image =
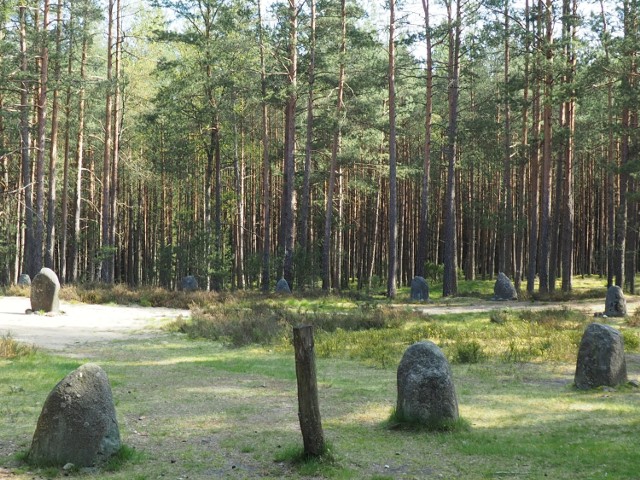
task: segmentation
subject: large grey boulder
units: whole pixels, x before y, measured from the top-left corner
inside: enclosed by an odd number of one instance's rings
[[[623,338],[619,331],[607,325],[592,323],[585,329],[579,348],[575,376],[575,386],[580,389],[589,389],[601,386],[609,386],[613,387],[627,382],[627,374]]]
[[[512,282],[503,272],[499,272],[499,273],[494,286],[494,300],[518,300],[517,292]]]
[[[88,467],[101,464],[115,454],[122,447],[111,390],[107,376],[103,369],[96,364],[88,363],[73,371],[57,384],[46,399],[36,427],[28,457],[29,463],[40,466],[63,466],[70,463],[80,467]]]
[[[449,420],[457,420],[459,416],[457,399],[449,363],[438,346],[430,341],[422,341],[412,345],[405,352],[397,370],[397,406],[396,411],[398,418],[429,425]]]
[[[59,298],[60,284],[57,276],[54,271],[48,268],[42,268],[38,274],[34,278],[31,285],[30,299],[31,301],[31,311],[36,312],[43,311],[49,313],[59,313]]]
[[[604,314],[609,317],[623,317],[627,315],[626,302],[622,289],[619,286],[613,285],[607,289],[605,309]]]
[[[22,273],[18,278],[17,285],[24,286],[31,286],[31,279],[29,275],[25,273]]]
[[[277,293],[284,294],[290,294],[291,290],[289,285],[285,278],[281,278],[277,283],[275,288],[275,292]]]
[[[410,296],[411,300],[418,301],[427,301],[429,298],[429,289],[427,281],[421,276],[416,276],[412,279],[411,286],[411,291]]]
[[[198,282],[195,276],[191,275],[188,275],[183,278],[181,282],[181,288],[183,291],[190,292],[197,291],[199,287]]]

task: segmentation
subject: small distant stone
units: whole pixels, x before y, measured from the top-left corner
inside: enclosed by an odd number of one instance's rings
[[[24,273],[19,276],[17,283],[17,285],[24,286],[31,286],[31,279],[29,275],[25,273]]]
[[[623,317],[627,315],[626,301],[622,290],[618,285],[613,285],[607,289],[605,309],[604,315],[610,317]]]
[[[68,471],[72,470],[75,466],[73,463],[68,463],[63,466],[63,470]]]
[[[421,276],[416,276],[412,279],[411,286],[411,291],[410,296],[411,300],[416,301],[427,301],[429,298],[429,289],[427,281]]]
[[[501,301],[516,300],[518,299],[517,291],[511,281],[503,272],[499,272],[497,279],[494,286],[494,295],[493,299]]]
[[[181,282],[181,288],[183,291],[190,292],[197,291],[199,287],[198,282],[195,276],[191,275],[188,275],[183,278]]]
[[[48,268],[43,268],[34,278],[31,287],[30,297],[31,303],[31,310],[35,312],[56,313],[60,313],[59,300],[60,284],[57,276],[55,272]]]
[[[291,294],[291,290],[289,285],[286,279],[282,278],[277,282],[275,289],[276,294],[277,293],[284,294]]]
[[[630,386],[634,388],[640,388],[640,382],[637,380],[631,380],[628,382],[629,386]]]
[[[615,387],[627,382],[627,373],[623,338],[619,331],[610,326],[593,322],[586,328],[581,341],[578,354],[575,376],[575,384],[577,388],[585,390],[600,387]]]

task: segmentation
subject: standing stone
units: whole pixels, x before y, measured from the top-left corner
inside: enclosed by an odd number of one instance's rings
[[[627,312],[626,305],[626,301],[624,297],[622,289],[619,286],[613,285],[607,289],[605,310],[604,314],[609,317],[622,317],[626,316]]]
[[[283,278],[281,278],[277,283],[275,288],[275,292],[277,293],[284,294],[291,294],[291,290],[287,281]]]
[[[17,285],[24,286],[31,286],[31,279],[29,275],[25,273],[24,273],[19,276],[17,283]]]
[[[586,328],[580,344],[575,375],[575,386],[580,389],[588,389],[603,386],[609,386],[613,387],[626,382],[627,376],[623,337],[619,331],[607,325],[592,323]]]
[[[36,312],[41,311],[55,313],[59,313],[59,298],[60,284],[57,276],[54,271],[48,268],[43,268],[34,278],[32,282],[30,295],[31,305],[31,311]]]
[[[448,362],[440,348],[430,341],[424,341],[413,344],[405,352],[397,370],[397,414],[399,418],[429,425],[438,423],[444,420],[457,420],[459,415],[457,400],[450,367]]]
[[[191,275],[184,277],[181,282],[181,288],[183,291],[190,292],[197,291],[199,287],[198,282],[195,276]]]
[[[416,276],[412,279],[411,286],[411,291],[410,296],[411,300],[418,301],[427,301],[429,298],[429,289],[427,281],[421,276]]]
[[[80,467],[88,467],[101,464],[115,454],[121,447],[120,435],[110,385],[105,371],[96,364],[87,363],[70,373],[54,387],[44,403],[33,438],[28,457],[29,463],[40,466],[63,466],[70,463]]]
[[[497,279],[494,286],[494,300],[518,300],[517,292],[512,282],[503,272],[499,272]]]

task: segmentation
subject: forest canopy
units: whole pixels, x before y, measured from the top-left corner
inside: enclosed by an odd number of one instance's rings
[[[633,293],[638,260],[638,53],[640,46],[638,0],[421,0],[417,3],[400,0],[289,0],[263,5],[260,0],[58,0],[3,0],[0,9],[0,284],[15,283],[22,272],[34,276],[44,265],[55,270],[63,283],[96,281],[177,288],[185,275],[194,275],[205,289],[273,289],[277,279],[285,278],[292,288],[334,290],[384,288],[391,298],[416,275],[443,282],[443,295],[456,295],[458,278],[490,277],[504,271],[519,289],[535,292],[570,291],[572,274],[597,274]]]

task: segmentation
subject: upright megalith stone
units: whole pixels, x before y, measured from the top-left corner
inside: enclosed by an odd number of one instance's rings
[[[118,452],[121,446],[120,436],[112,394],[107,375],[103,369],[95,364],[89,363],[81,366],[69,374],[55,386],[44,403],[33,438],[28,457],[29,463],[40,466],[63,466],[70,463],[80,467],[99,465]]]
[[[605,310],[604,314],[609,317],[623,317],[627,315],[626,302],[622,289],[619,286],[613,285],[607,289]]]
[[[54,271],[48,268],[43,268],[34,278],[31,285],[31,291],[30,295],[31,305],[31,311],[36,312],[41,311],[55,313],[59,313],[59,298],[60,284],[57,276]]]
[[[29,275],[25,273],[22,273],[18,278],[17,285],[22,286],[31,286],[31,279]]]
[[[429,298],[429,289],[427,281],[421,276],[415,276],[412,280],[411,285],[411,289],[410,296],[411,300],[418,301],[427,301]]]
[[[494,300],[517,300],[518,297],[516,289],[511,281],[503,272],[499,272],[499,273],[494,286]]]
[[[281,294],[291,294],[291,290],[289,285],[285,278],[281,278],[277,283],[275,288],[275,292]]]
[[[195,276],[192,275],[188,275],[183,278],[181,282],[181,290],[188,292],[190,292],[197,291],[199,287],[198,282]]]
[[[627,376],[623,337],[619,331],[607,325],[592,323],[585,329],[579,348],[575,376],[575,386],[580,389],[588,389],[603,386],[613,387],[627,382]]]
[[[438,424],[444,421],[457,420],[459,415],[456,395],[449,363],[438,346],[429,341],[425,341],[412,344],[405,352],[397,370],[397,404],[396,413],[399,419],[407,420],[429,425]]]

